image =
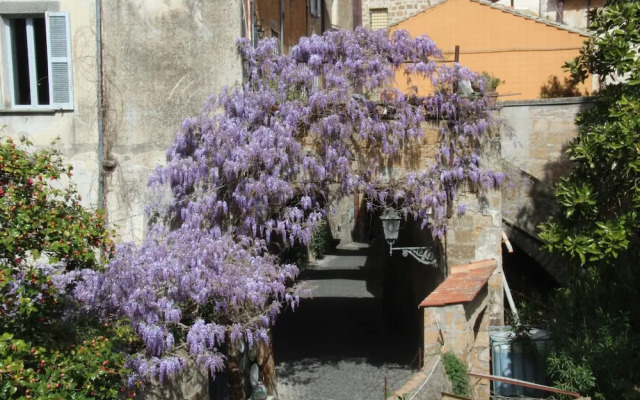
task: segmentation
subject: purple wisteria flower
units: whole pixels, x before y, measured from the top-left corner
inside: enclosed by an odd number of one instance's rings
[[[128,318],[146,348],[128,362],[137,375],[162,380],[186,367],[185,353],[200,367],[215,373],[225,368],[225,348],[241,341],[249,346],[269,340],[268,330],[284,305],[297,307],[300,292],[295,283],[299,268],[280,261],[272,244],[287,246],[310,243],[313,230],[325,218],[324,206],[341,197],[361,192],[368,200],[367,207],[392,206],[418,220],[440,239],[447,230],[448,211],[461,188],[484,190],[500,185],[505,177],[483,168],[480,157],[494,117],[482,90],[464,98],[454,90],[457,81],[468,80],[473,88],[483,88],[482,77],[458,65],[438,63],[443,54],[428,37],[411,38],[407,32],[370,31],[360,28],[353,32],[335,31],[302,39],[287,55],[278,54],[276,40],[264,40],[254,47],[244,38],[237,43],[248,70],[248,82],[210,98],[199,115],[184,120],[181,131],[167,151],[168,165],[158,168],[148,181],[161,199],[169,187],[170,200],[149,205],[148,210],[155,222],[142,245],[123,244],[103,273],[84,271],[82,282],[75,287],[75,294],[87,308],[104,310]],[[406,168],[389,175],[386,168],[425,144],[425,123],[438,137],[433,158],[420,160],[418,168]],[[401,92],[393,86],[399,70],[409,79],[419,77],[428,79],[436,89],[426,97]]]

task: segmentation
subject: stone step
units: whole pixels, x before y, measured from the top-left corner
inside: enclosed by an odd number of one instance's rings
[[[309,263],[306,269],[315,270],[359,270],[366,266],[369,249],[369,243],[361,243],[353,242],[344,245],[340,245],[334,250],[326,254],[321,258],[315,260]]]
[[[353,242],[345,244],[340,244],[335,248],[339,250],[356,251],[366,250],[370,248],[370,247],[369,243],[356,242]]]
[[[375,298],[381,296],[381,283],[378,281],[371,281],[347,279],[321,279],[317,280],[305,280],[304,283],[311,291],[310,295],[301,297],[305,298]]]
[[[329,254],[321,258],[309,263],[306,269],[315,270],[359,270],[366,265],[367,256],[363,255],[339,255]]]

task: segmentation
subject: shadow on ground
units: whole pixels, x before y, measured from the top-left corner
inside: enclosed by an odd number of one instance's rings
[[[275,360],[280,400],[297,399],[358,399],[383,398],[385,377],[389,388],[399,386],[412,376],[411,364],[417,362],[415,345],[400,328],[395,330],[384,322],[391,319],[384,315],[380,298],[315,298],[302,300],[299,309],[295,311],[287,310],[281,316],[273,331]]]
[[[302,361],[309,358],[324,359],[330,364],[333,359],[337,360],[351,358],[362,359],[371,364],[393,363],[410,365],[417,350],[402,331],[397,331],[385,321],[389,316],[383,315],[383,306],[378,298],[315,298],[313,299],[303,299],[298,310],[294,311],[288,310],[281,315],[274,329],[274,351],[277,361]]]

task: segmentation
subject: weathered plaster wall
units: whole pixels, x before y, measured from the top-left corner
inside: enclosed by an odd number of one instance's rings
[[[389,23],[392,25],[414,15],[420,11],[431,7],[445,0],[411,0],[407,1],[387,0],[362,0],[362,25],[366,27],[370,27],[370,9],[384,8],[388,9]],[[557,0],[498,0],[495,4],[510,7],[512,3],[515,10],[542,17],[552,21],[556,21],[557,7]],[[587,15],[588,5],[587,0],[564,0],[564,5],[563,22],[568,26],[581,29],[587,29]],[[591,7],[595,8],[604,6],[606,0],[591,0]]]
[[[578,113],[592,105],[592,98],[560,98],[531,101],[515,101],[502,103],[501,113],[512,129],[509,135],[503,135],[501,148],[504,165],[513,180],[513,184],[503,189],[503,211],[505,220],[530,233],[534,233],[538,224],[545,220],[553,208],[553,187],[560,177],[566,174],[571,165],[565,152],[569,141],[577,135],[578,131],[575,120]]]
[[[107,207],[110,222],[118,226],[122,240],[141,240],[145,229],[144,204],[148,201],[146,186],[147,178],[157,164],[165,164],[165,151],[185,117],[197,114],[210,94],[219,92],[223,87],[238,84],[242,79],[242,65],[235,46],[236,39],[242,35],[242,10],[240,1],[208,0],[172,0],[163,2],[144,0],[112,0],[104,2],[103,27],[105,89],[105,130],[106,158],[114,160],[117,166],[106,179]]]
[[[322,8],[321,14],[317,16],[312,17],[307,8],[306,21],[306,25],[307,29],[306,32],[306,36],[319,35],[323,34],[323,29],[327,29],[327,27],[323,27],[322,19],[323,20],[322,15],[327,16],[327,10],[326,5],[323,1],[324,8]],[[294,24],[296,20],[294,16],[294,19],[286,20],[285,23]],[[303,3],[308,4],[308,2],[301,2],[293,0],[293,3]],[[294,44],[297,44],[299,37],[297,37]],[[289,6],[293,9],[293,5]]]
[[[353,8],[352,1],[348,0],[325,0],[327,12],[328,22],[326,28],[353,30]]]
[[[591,4],[591,8],[596,8],[604,6],[606,0],[592,0],[588,2],[587,0],[564,0],[563,22],[568,25],[577,28],[586,29],[588,20],[587,17],[588,5]],[[512,2],[515,9],[529,12],[546,18],[555,21],[558,9],[558,0],[500,0],[495,3],[507,6],[511,6]]]
[[[74,180],[86,206],[95,206],[97,202],[98,177],[97,146],[98,139],[97,128],[96,42],[95,35],[95,2],[88,0],[79,2],[75,0],[43,1],[26,1],[22,0],[6,1],[0,0],[0,14],[13,13],[42,13],[46,11],[70,12],[70,24],[74,98],[74,107],[72,111],[31,112],[27,111],[13,112],[9,110],[10,101],[6,72],[8,68],[5,29],[0,30],[0,55],[1,59],[0,82],[3,103],[0,109],[0,126],[5,125],[3,133],[13,137],[26,136],[38,147],[48,146],[56,137],[61,137],[58,146],[64,153],[68,162],[74,166]]]

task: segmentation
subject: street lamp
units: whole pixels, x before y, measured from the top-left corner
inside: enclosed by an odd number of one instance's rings
[[[410,255],[419,262],[426,265],[436,266],[436,258],[432,249],[427,247],[405,247],[393,248],[393,245],[398,237],[400,226],[401,218],[397,211],[387,207],[380,217],[383,226],[384,236],[390,247],[390,255],[392,255],[393,250],[401,250],[404,257]]]

